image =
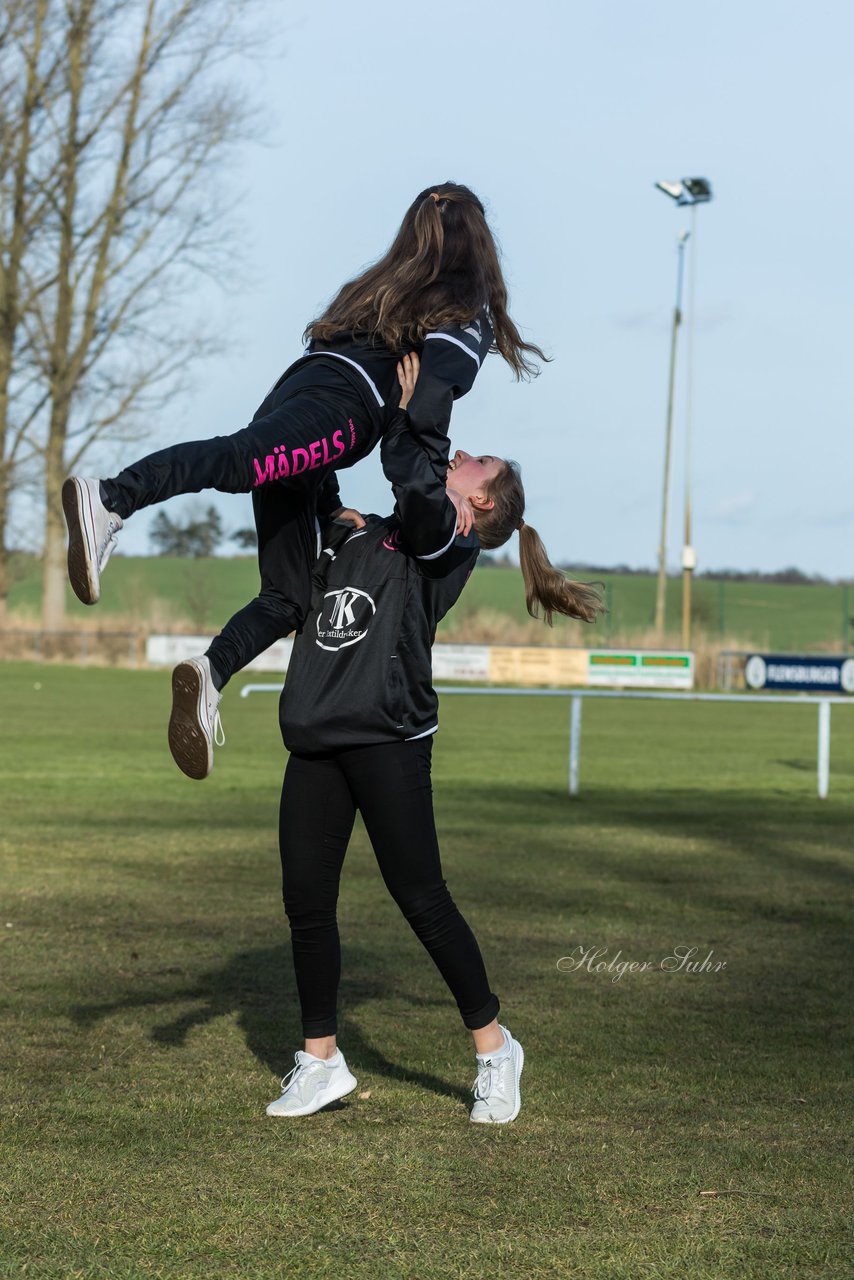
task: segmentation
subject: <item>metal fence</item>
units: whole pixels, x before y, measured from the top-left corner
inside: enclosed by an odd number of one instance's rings
[[[777,583],[746,580],[707,578],[701,574],[693,580],[692,617],[695,633],[704,633],[707,643],[737,637],[755,650],[786,650],[802,653],[818,649],[830,652],[846,652],[854,635],[854,591],[851,583]],[[654,591],[647,576],[619,576],[606,583],[606,603],[609,611],[599,623],[604,647],[610,646],[612,631],[624,634],[637,629],[654,626]],[[681,580],[670,577],[666,629],[678,634],[681,615]],[[782,606],[768,610],[775,600]]]
[[[436,693],[449,696],[570,698],[570,717],[568,791],[570,796],[578,796],[581,752],[582,698],[657,700],[679,702],[700,702],[759,703],[765,705],[811,706],[818,711],[817,765],[817,795],[821,800],[827,797],[829,788],[831,705],[854,705],[854,698],[808,695],[730,694],[620,690],[603,690],[500,688],[437,686]],[[249,683],[241,691],[241,698],[256,692],[281,692],[281,685]]]

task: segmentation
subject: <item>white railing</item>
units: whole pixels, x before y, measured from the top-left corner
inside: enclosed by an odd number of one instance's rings
[[[818,707],[817,794],[820,799],[827,798],[829,789],[831,705],[854,705],[854,697],[799,695],[705,693],[620,690],[597,690],[459,687],[436,686],[437,694],[489,697],[499,696],[560,697],[570,699],[570,729],[568,791],[570,796],[578,796],[581,747],[582,698],[647,699],[677,701],[779,704]],[[249,683],[241,691],[241,698],[256,692],[281,692],[281,685]]]

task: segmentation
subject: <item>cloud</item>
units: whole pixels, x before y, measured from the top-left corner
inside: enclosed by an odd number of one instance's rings
[[[850,504],[832,507],[825,511],[818,512],[815,507],[794,507],[782,512],[775,512],[773,518],[776,524],[784,523],[787,528],[795,528],[800,530],[844,528],[854,523],[854,506]]]
[[[810,521],[813,526],[819,528],[830,528],[843,527],[854,523],[854,506],[848,506],[828,511]]]
[[[749,517],[754,513],[756,505],[756,494],[750,490],[746,490],[739,493],[726,496],[708,513],[711,519],[723,524],[735,525],[747,523]]]
[[[628,312],[615,313],[611,318],[614,325],[618,328],[626,330],[660,330],[668,326],[670,313],[658,308]]]

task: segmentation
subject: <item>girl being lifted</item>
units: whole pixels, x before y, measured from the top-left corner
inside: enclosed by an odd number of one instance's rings
[[[308,325],[306,353],[285,372],[265,398],[250,425],[232,435],[179,444],[149,455],[107,480],[71,477],[63,485],[62,498],[69,531],[68,565],[71,584],[80,601],[94,605],[100,597],[100,578],[124,521],[136,511],[176,495],[206,490],[253,493],[262,584],[259,596],[230,620],[193,674],[185,696],[202,701],[211,690],[217,693],[235,671],[279,637],[301,627],[310,601],[311,568],[317,553],[313,517],[342,511],[335,472],[363,459],[382,437],[399,406],[398,360],[410,352],[421,353],[421,374],[408,409],[409,427],[443,483],[449,461],[448,428],[453,400],[469,391],[486,353],[497,350],[519,377],[536,372],[530,356],[546,358],[538,347],[523,341],[507,310],[507,294],[496,246],[480,201],[467,187],[449,182],[425,189],[412,203],[388,252],[374,265],[343,286],[322,315]],[[182,765],[191,776],[204,777],[211,759]]]

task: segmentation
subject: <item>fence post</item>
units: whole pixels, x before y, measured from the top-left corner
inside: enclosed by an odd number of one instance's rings
[[[579,773],[582,715],[582,698],[577,695],[572,695],[570,701],[570,746],[569,769],[569,796],[577,796],[579,789]]]
[[[818,798],[823,799],[827,797],[829,788],[830,733],[830,721],[831,703],[823,698],[819,701],[818,716]]]

